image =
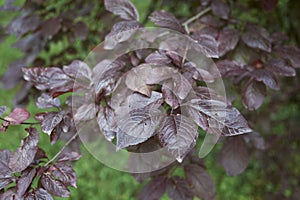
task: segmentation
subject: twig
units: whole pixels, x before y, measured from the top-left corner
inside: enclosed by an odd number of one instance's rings
[[[205,9],[196,15],[192,17],[183,23],[182,24],[184,27],[187,33],[189,33],[188,25],[192,22],[196,20],[202,16],[204,15],[212,9],[209,7]]]
[[[79,131],[77,131],[64,145],[57,154],[48,161],[44,166],[47,166],[60,156],[61,154],[65,149],[72,141],[76,139],[76,138],[79,134]]]
[[[5,119],[1,117],[0,116],[0,120],[10,123],[9,125],[33,125],[40,124],[40,122],[24,122],[17,124],[13,124],[13,121],[10,121]]]

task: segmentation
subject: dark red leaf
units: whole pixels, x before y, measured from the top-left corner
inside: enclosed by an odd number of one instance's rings
[[[49,174],[45,173],[41,176],[41,177],[40,181],[43,187],[50,193],[55,196],[62,197],[68,197],[70,196],[70,192],[67,187],[67,186],[64,185],[60,180],[56,180],[52,178]]]
[[[56,127],[62,121],[63,117],[64,116],[60,113],[56,112],[48,112],[50,113],[46,113],[43,120],[42,119],[41,127],[42,131],[50,135],[52,132]]]
[[[30,114],[26,109],[22,108],[15,108],[6,118],[5,116],[5,120],[9,121],[9,124],[20,124],[29,118],[30,118]]]
[[[185,179],[181,178],[182,177],[175,176],[168,180],[167,188],[168,196],[173,200],[193,200],[193,198],[194,196]]]
[[[128,0],[106,0],[104,1],[105,5],[105,8],[109,11],[117,15],[126,20],[134,20],[138,21],[139,19],[139,15],[137,10],[133,4]]]
[[[76,79],[76,85],[79,84],[88,88],[92,79],[92,71],[87,64],[79,60],[73,60],[71,64],[63,67],[63,70],[65,74],[75,79]]]
[[[183,33],[185,33],[185,31],[183,27],[176,17],[172,14],[164,10],[160,11],[156,11],[153,13],[152,13],[150,17],[149,17],[152,22],[161,27],[167,28]]]
[[[246,86],[246,87],[244,91],[243,90],[242,100],[244,107],[248,109],[249,110],[255,110],[259,108],[262,104],[264,100],[265,96],[265,86],[261,83],[255,82],[253,82]]]
[[[216,199],[215,198],[216,193],[213,179],[211,177],[206,170],[202,167],[198,165],[194,164],[189,164],[184,167],[185,172],[186,180],[190,186],[194,194],[201,199],[208,200]]]
[[[53,200],[52,196],[45,190],[42,188],[37,188],[30,192],[26,195],[24,200]]]
[[[252,48],[256,48],[267,52],[271,52],[271,45],[270,36],[268,32],[263,28],[258,26],[252,25],[248,25],[247,30],[242,36],[242,39],[246,45]]]
[[[288,66],[286,62],[284,60],[280,59],[272,59],[265,63],[265,65],[269,70],[273,71],[273,72],[283,76],[295,76],[296,74],[296,70],[293,68]]]
[[[59,107],[60,105],[60,100],[57,98],[53,98],[47,94],[43,93],[40,97],[39,96],[36,102],[37,107],[44,109],[47,108]]]
[[[199,20],[200,23],[207,25],[210,27],[214,27],[217,28],[223,25],[224,23],[218,19],[214,16],[210,15],[206,15],[202,17]]]
[[[239,40],[239,34],[237,30],[230,29],[228,28],[224,28],[226,29],[222,29],[219,33],[218,39],[217,39],[219,43],[218,46],[218,50],[220,58],[221,57],[231,50],[235,49],[236,46]]]
[[[59,31],[61,27],[61,26],[59,18],[51,18],[49,19],[44,22],[43,23],[41,27],[41,30],[42,34],[46,36],[47,37],[51,37],[57,34]]]
[[[158,176],[153,178],[152,178],[150,182],[143,188],[139,199],[142,200],[155,200],[160,199],[163,194],[165,193],[167,184],[167,177],[165,176]]]
[[[181,163],[184,158],[195,145],[198,137],[198,134],[197,129],[195,125],[191,120],[184,116],[179,114],[177,115],[171,115],[164,118],[161,124],[161,125],[157,131],[158,137],[161,144],[166,147],[169,152]]]
[[[24,196],[24,195],[28,188],[32,183],[33,180],[36,175],[36,169],[34,168],[27,168],[27,169],[23,171],[21,177],[18,179],[16,187],[17,189],[17,193],[20,197]]]
[[[16,150],[12,155],[10,158],[9,165],[10,169],[14,172],[20,172],[27,168],[34,160],[38,148],[37,146],[39,139],[39,134],[35,128],[27,128],[26,130],[29,134],[28,136],[21,141],[21,146],[18,148]]]
[[[222,0],[212,0],[211,5],[212,10],[214,14],[223,19],[229,19],[230,12],[230,8],[228,4],[227,4]]]
[[[145,62],[147,63],[154,64],[169,64],[171,61],[169,57],[168,57],[164,54],[160,52],[156,51],[156,52],[150,54],[145,58]]]
[[[220,60],[216,62],[216,66],[218,67],[219,71],[222,76],[222,77],[226,77],[237,76],[241,75],[246,71],[242,64],[239,63],[235,61],[227,60]]]
[[[253,132],[253,133],[245,135],[244,138],[246,142],[250,141],[251,144],[257,149],[261,150],[265,150],[267,149],[267,145],[266,142],[262,136],[257,132]]]
[[[249,157],[247,147],[242,137],[240,136],[236,137],[228,138],[228,139],[222,148],[219,156],[218,161],[224,168],[228,176],[235,176],[241,173],[245,170],[247,166],[249,161]]]
[[[69,153],[64,153],[60,156],[59,157],[57,161],[58,162],[68,162],[75,161],[79,159],[80,159],[81,155],[79,153],[75,152],[67,152]]]
[[[275,90],[279,90],[280,89],[275,76],[271,71],[263,69],[258,69],[260,70],[255,70],[252,74],[252,75],[256,80],[261,82],[263,83],[270,88]]]
[[[13,61],[13,62],[9,64],[8,69],[1,77],[1,79],[2,87],[5,89],[11,89],[15,87],[22,79],[22,67],[25,67],[27,62],[22,59],[18,59],[20,60]]]
[[[175,95],[171,89],[171,88],[166,87],[165,83],[164,85],[163,83],[162,90],[162,94],[164,99],[166,103],[172,107],[174,109],[178,108],[180,104],[178,97]]]
[[[12,182],[14,181],[14,179],[11,175],[11,169],[9,167],[9,161],[11,154],[12,153],[8,150],[0,150],[0,190],[1,190]]]

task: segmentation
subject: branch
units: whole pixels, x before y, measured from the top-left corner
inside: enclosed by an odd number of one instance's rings
[[[50,164],[61,155],[61,154],[65,149],[72,141],[76,139],[76,138],[79,134],[79,131],[77,131],[64,145],[57,154],[48,161],[44,166],[48,166]]]
[[[182,22],[182,27],[183,25],[187,33],[189,33],[188,25],[192,22],[196,20],[210,11],[212,9],[209,7],[205,9],[196,15],[192,17],[183,23]]]

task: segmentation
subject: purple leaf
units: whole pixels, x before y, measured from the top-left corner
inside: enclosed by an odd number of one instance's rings
[[[244,107],[248,109],[249,110],[257,110],[262,104],[264,100],[265,96],[265,87],[262,83],[256,82],[251,82],[245,89],[245,91],[243,91],[242,100]]]
[[[51,171],[53,176],[56,180],[60,180],[65,186],[71,186],[75,188],[77,188],[76,181],[77,183],[77,179],[76,174],[72,167],[63,163],[59,163],[53,166],[53,171]]]
[[[64,73],[62,69],[54,67],[46,68],[36,67],[32,67],[34,68],[23,68],[24,75],[24,79],[27,81],[31,82],[38,90],[49,90],[52,96],[55,97],[61,94],[72,91],[73,89],[74,83],[72,79]]]
[[[61,113],[53,112],[49,112],[44,115],[44,118],[41,123],[41,127],[42,131],[48,134],[50,136],[53,131],[63,119],[63,115]]]
[[[26,66],[26,61],[23,59],[19,59],[9,64],[8,69],[1,77],[1,79],[2,87],[5,89],[11,89],[15,87],[22,79],[22,68]]]
[[[253,133],[245,135],[244,138],[246,142],[250,141],[255,148],[261,150],[266,150],[267,148],[267,146],[266,142],[262,136],[257,132],[253,132]]]
[[[45,190],[42,188],[37,188],[30,192],[25,196],[25,200],[53,200],[52,196]]]
[[[219,42],[218,47],[219,56],[221,57],[231,50],[235,49],[236,46],[239,40],[239,34],[237,30],[229,29],[230,28],[227,28],[223,29],[219,32],[218,41]]]
[[[142,200],[153,200],[160,199],[164,193],[165,193],[167,184],[167,180],[166,176],[158,176],[153,178],[152,178],[150,182],[143,188],[139,199]]]
[[[109,60],[104,60],[100,62],[93,68],[93,80],[95,89],[95,93],[98,95],[102,94],[105,95],[109,95],[115,88],[116,83],[119,78],[122,74],[121,70],[125,67],[124,63],[118,62],[120,61],[115,61],[113,62]]]
[[[168,180],[167,188],[168,196],[173,200],[193,200],[193,198],[194,196],[185,179],[181,178],[182,177],[175,176]]]
[[[126,20],[133,20],[138,21],[139,19],[139,15],[137,10],[133,4],[128,0],[106,0],[104,1],[106,10],[107,10],[117,15]]]
[[[256,48],[267,52],[271,52],[271,45],[270,36],[268,32],[263,28],[258,26],[252,25],[248,25],[247,30],[242,36],[242,39],[246,45],[252,48]]]
[[[27,168],[27,169],[23,171],[21,177],[18,179],[16,187],[17,189],[17,193],[20,197],[24,196],[24,195],[28,188],[32,183],[34,178],[36,175],[36,169],[34,168]]]
[[[115,137],[115,130],[114,132],[115,124],[115,118],[113,110],[107,106],[105,107],[100,106],[99,109],[97,117],[97,122],[101,132],[105,137],[108,141],[112,141]]]
[[[75,79],[76,79],[76,84],[80,84],[87,87],[89,86],[92,79],[92,72],[88,65],[85,63],[79,60],[73,60],[71,64],[63,67],[63,70],[65,74]]]
[[[166,103],[172,107],[174,109],[178,108],[180,104],[180,103],[177,97],[170,88],[166,87],[165,83],[164,85],[163,83],[162,90],[162,94],[164,99]]]
[[[184,158],[194,146],[195,146],[198,135],[197,129],[194,123],[186,117],[178,114],[179,115],[171,115],[164,118],[157,132],[160,143],[167,148],[168,151],[181,163]]]
[[[230,12],[230,8],[228,4],[227,4],[222,0],[212,0],[211,5],[212,12],[219,17],[226,20],[229,19]]]
[[[18,148],[16,150],[12,155],[10,158],[9,165],[10,169],[14,172],[20,172],[27,168],[33,161],[35,157],[38,148],[37,146],[39,139],[39,135],[36,129],[34,128],[26,128],[28,129],[24,129],[30,134],[28,136],[21,141],[21,146]]]
[[[11,169],[9,167],[9,161],[11,154],[12,153],[8,150],[0,150],[0,190],[1,190],[11,183],[14,179],[11,176]]]
[[[184,167],[185,174],[186,178],[186,180],[192,189],[193,193],[198,197],[205,200],[210,200],[215,199],[215,197],[216,193],[213,179],[211,177],[206,170],[202,167],[198,165],[194,164],[189,164]]]
[[[41,30],[42,34],[46,36],[47,37],[51,37],[57,34],[59,31],[61,27],[60,21],[59,18],[51,18],[47,20],[41,25]]]
[[[235,61],[227,60],[220,60],[216,62],[216,65],[218,68],[222,77],[225,77],[238,76],[244,73],[245,71],[243,65]]]
[[[214,16],[210,15],[206,15],[202,17],[199,20],[199,22],[203,24],[208,25],[208,27],[213,27],[217,28],[225,24]]]
[[[79,159],[80,159],[81,155],[79,153],[75,152],[67,152],[69,153],[64,153],[61,155],[59,157],[57,161],[58,162],[66,162],[75,161]]]
[[[74,29],[74,33],[75,37],[79,38],[81,40],[85,40],[87,38],[89,31],[88,27],[87,26],[84,22],[80,21],[81,22],[77,22],[74,27],[75,31]]]
[[[18,37],[16,38],[20,38],[25,34],[30,31],[32,31],[36,29],[39,26],[40,22],[39,17],[36,15],[21,15],[21,16],[14,19],[8,24],[7,29],[7,33],[12,34],[14,34]]]
[[[116,120],[119,131],[117,131],[117,150],[133,145],[141,143],[153,136],[155,132],[163,117],[161,111],[157,109],[153,108],[150,109],[146,107],[140,108],[131,109],[126,107],[120,107],[116,112]]]
[[[45,173],[41,176],[41,177],[40,181],[43,187],[50,193],[55,196],[62,197],[68,197],[70,196],[70,192],[67,187],[67,186],[64,185],[60,180],[56,180],[52,178],[49,174]]]
[[[201,49],[206,56],[213,58],[219,58],[218,42],[217,41],[213,36],[206,34],[204,34],[198,31],[193,33],[192,38],[197,41],[199,45],[200,45],[202,49]]]
[[[258,81],[262,82],[267,86],[272,89],[277,90],[279,90],[280,89],[275,76],[271,71],[263,69],[258,69],[260,70],[255,70],[252,74],[253,77]]]
[[[203,130],[209,132],[207,133],[220,134],[226,136],[232,136],[247,133],[253,131],[248,127],[248,123],[236,108],[229,106],[224,102],[222,101],[211,99],[203,99],[199,98],[197,99],[193,99],[181,106],[186,109],[186,111],[188,114]]]
[[[164,54],[160,52],[156,51],[156,52],[150,54],[145,58],[145,62],[147,63],[154,64],[160,64],[165,65],[170,63],[171,61],[169,57],[168,57]]]
[[[39,96],[36,102],[37,107],[44,109],[47,108],[60,107],[60,100],[57,98],[53,98],[47,94],[43,93],[40,97]]]
[[[183,27],[176,17],[172,14],[166,11],[162,10],[163,11],[156,11],[153,13],[152,13],[150,17],[149,17],[152,22],[161,27],[167,28],[183,33],[185,33],[185,31]]]
[[[83,121],[87,121],[92,119],[95,118],[98,110],[97,106],[93,103],[89,103],[91,104],[84,104],[80,107],[77,110],[74,115],[74,120],[78,122]]]
[[[300,49],[294,46],[279,46],[275,48],[276,52],[283,58],[288,60],[291,64],[292,66],[296,68],[300,68]]]
[[[270,59],[265,65],[269,70],[273,71],[273,72],[283,76],[296,76],[296,70],[293,68],[288,66],[286,62],[284,60],[280,59]]]
[[[104,48],[110,50],[110,49],[114,49],[117,44],[123,42],[127,40],[139,29],[141,25],[136,21],[123,21],[116,23],[112,28],[110,33],[106,35],[104,44]]]
[[[247,148],[245,143],[241,136],[229,138],[228,139],[222,148],[218,159],[219,163],[223,166],[228,176],[235,176],[241,173],[245,170],[247,166],[249,161],[249,157]]]

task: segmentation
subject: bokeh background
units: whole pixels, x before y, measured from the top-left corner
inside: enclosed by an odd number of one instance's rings
[[[235,177],[229,177],[216,161],[222,143],[216,145],[214,149],[204,160],[207,166],[208,171],[214,179],[217,191],[217,199],[223,200],[232,199],[246,200],[261,199],[294,199],[300,195],[300,129],[299,125],[300,119],[300,80],[299,75],[294,78],[281,79],[281,91],[277,92],[269,91],[269,95],[261,109],[248,113],[237,100],[236,105],[251,123],[255,130],[263,136],[268,148],[264,150],[249,149],[251,157],[249,166],[244,173]],[[140,184],[128,173],[120,172],[105,166],[95,159],[82,147],[83,157],[76,163],[75,168],[78,178],[78,189],[71,189],[71,199],[78,200],[83,199],[96,200],[125,200],[136,199],[144,184]],[[41,52],[33,65],[50,66],[60,66],[69,64],[73,59],[84,59],[92,48],[102,42],[106,34],[116,20],[111,14],[105,11],[103,1],[87,1],[94,5],[90,13],[76,15],[73,21],[84,21],[89,30],[88,34],[81,37],[70,38],[68,34],[61,34],[59,38],[53,38]],[[270,31],[281,31],[289,36],[289,43],[300,46],[300,0],[279,0],[276,8],[268,9],[264,3],[269,1],[245,0],[240,2],[238,7],[232,13],[240,21],[257,23]],[[142,23],[146,26],[154,26],[146,17],[152,12],[163,9],[171,12],[180,19],[187,19],[197,13],[197,0],[131,0],[140,12]],[[11,87],[2,80],[0,91],[0,105],[6,105],[10,109],[17,105],[26,107],[32,113],[38,112],[33,102],[34,94],[30,95],[29,99],[18,102],[14,97],[23,89],[21,84]],[[6,72],[12,62],[23,57],[23,52],[11,46],[17,41],[16,35],[7,35],[0,44],[0,76]],[[11,126],[7,132],[0,134],[0,149],[7,148],[13,150],[19,145],[19,141],[25,136],[24,127],[20,126]],[[52,0],[42,3],[46,6],[42,12],[48,13],[43,17],[58,16],[80,1],[58,0]],[[52,146],[49,145],[49,137],[45,134],[41,134],[42,139],[40,143],[51,155],[55,154],[65,142],[59,142]],[[0,11],[0,23],[3,28],[16,16],[20,15],[19,11]],[[13,5],[24,6],[25,0],[16,0]],[[183,171],[177,170],[176,174],[182,177]],[[0,0],[0,6],[5,6],[6,1]],[[227,92],[231,93],[231,88],[227,87]],[[161,199],[168,199],[167,194]],[[1,29],[0,36],[5,31]]]

